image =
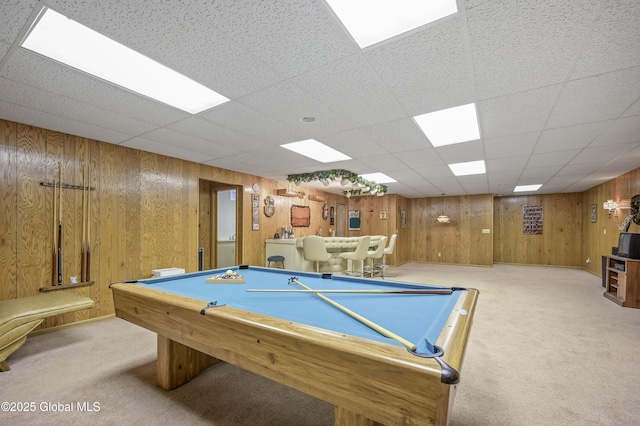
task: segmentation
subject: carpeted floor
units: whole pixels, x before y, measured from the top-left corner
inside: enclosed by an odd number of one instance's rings
[[[602,297],[601,279],[582,270],[564,268],[508,265],[498,265],[488,268],[410,263],[398,268],[387,268],[388,279],[479,288],[480,296],[450,424],[454,426],[473,425],[636,425],[640,416],[638,398],[640,386],[640,310],[620,307]],[[190,382],[168,393],[155,385],[155,334],[116,318],[29,338],[23,347],[7,359],[12,371],[0,373],[0,402],[10,402],[9,407],[23,412],[0,410],[0,423],[19,425],[81,424],[114,425],[279,425],[332,425],[334,412],[329,404],[224,363],[211,367]]]

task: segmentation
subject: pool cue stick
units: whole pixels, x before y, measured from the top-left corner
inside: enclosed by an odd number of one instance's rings
[[[90,281],[90,266],[91,262],[90,260],[91,256],[90,243],[91,203],[91,197],[90,174],[90,162],[87,166],[87,228],[86,251],[86,281]]]
[[[59,180],[60,184],[59,197],[59,209],[58,232],[57,251],[58,279],[57,284],[62,286],[63,280],[63,216],[63,199],[62,194],[63,190],[62,171],[62,165],[59,161]]]
[[[82,231],[81,254],[81,282],[86,282],[86,224],[87,220],[86,213],[87,215],[86,202],[86,167],[87,166],[83,165],[82,170]]]
[[[377,290],[373,289],[369,290],[363,289],[352,290],[346,289],[324,289],[302,290],[267,289],[246,289],[246,292],[258,292],[281,293],[342,293],[353,294],[351,293],[360,294],[424,294],[447,295],[454,293],[452,289],[423,289],[401,290]]]
[[[316,292],[295,278],[291,278],[290,281],[295,283],[315,294],[315,295],[348,315],[379,333],[400,343],[414,353],[417,349],[416,345],[381,326],[354,312],[320,293]]]
[[[57,285],[58,266],[57,235],[57,227],[58,223],[57,218],[57,184],[55,178],[53,182],[54,187],[52,209],[53,213],[52,234],[52,285]]]

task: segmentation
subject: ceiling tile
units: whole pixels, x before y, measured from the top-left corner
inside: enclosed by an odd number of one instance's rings
[[[172,130],[168,128],[160,128],[147,133],[141,138],[147,141],[157,142],[180,149],[201,154],[201,158],[205,157],[209,160],[216,158],[223,158],[237,154],[241,152],[238,148],[232,145],[213,142]]]
[[[601,74],[616,70],[640,66],[640,17],[640,3],[636,0],[617,0],[604,2],[604,8],[597,20],[581,51],[581,55],[574,68],[572,78],[579,78]]]
[[[283,123],[276,120],[237,101],[232,100],[216,107],[197,115],[200,118],[209,121],[223,128],[252,136],[265,142],[280,143],[284,140],[289,140],[292,134]]]
[[[337,114],[304,92],[290,81],[285,81],[238,99],[243,104],[282,123],[285,127],[308,134],[307,138],[311,138],[313,134],[320,136],[326,134],[338,132],[353,128],[353,126]],[[299,119],[303,117],[313,117],[317,120],[312,123],[304,123]],[[282,143],[293,142],[295,141],[282,141]]]
[[[635,102],[640,96],[640,66],[610,73],[568,82],[563,88],[556,105],[548,120],[548,127],[560,127],[612,119],[617,118]]]
[[[388,150],[391,153],[396,153],[421,149],[431,146],[425,135],[420,131],[413,119],[407,118],[406,119],[396,120],[363,127],[361,131],[381,146]]]
[[[529,155],[533,150],[536,145],[537,140],[540,135],[540,132],[531,132],[529,133],[517,134],[499,137],[484,139],[484,146],[487,159],[505,158],[512,157]]]
[[[188,161],[198,162],[210,160],[208,158],[203,158],[202,152],[196,152],[170,144],[166,144],[141,137],[135,137],[119,145],[140,150],[159,154]]]
[[[356,127],[361,127],[381,122],[385,122],[406,117],[406,113],[391,92],[361,54],[355,54],[302,74],[292,79],[302,90]]]
[[[636,116],[621,118],[615,121],[589,145],[591,147],[596,146],[640,142],[640,115]]]
[[[399,170],[403,170],[407,168],[407,165],[394,156],[389,154],[382,154],[384,155],[365,156],[361,156],[360,159],[363,163],[375,170],[381,172],[385,172]]]
[[[381,155],[388,155],[386,150],[371,140],[371,139],[358,129],[352,129],[330,134],[318,139],[319,141],[353,158],[362,156],[363,154],[368,156]]]
[[[469,36],[475,69],[478,95],[481,100],[561,83],[567,78],[577,57],[577,53],[583,44],[600,5],[600,0],[588,0],[576,2],[558,2],[554,0],[524,1],[496,0],[468,10]]]
[[[358,47],[328,9],[322,1],[290,0],[285,2],[261,1],[253,0],[248,1],[224,0],[213,3],[196,0],[182,0],[195,14],[210,22],[212,26],[236,41],[251,53],[288,78],[298,75],[357,52]]]
[[[611,121],[596,122],[558,128],[548,129],[543,131],[534,150],[535,153],[555,152],[559,150],[579,149],[587,146],[604,131],[605,128],[611,124]]]
[[[96,138],[103,141],[109,141],[112,143],[118,143],[129,139],[131,135],[102,127],[89,124],[88,123],[55,115],[48,112],[27,108],[2,101],[0,101],[0,116],[4,119],[40,127],[51,130],[88,138]]]
[[[450,168],[447,165],[444,164],[437,166],[417,167],[413,169],[421,176],[429,180],[441,178],[454,178],[453,174]]]
[[[482,138],[489,138],[538,131],[543,129],[548,118],[550,109],[555,103],[561,87],[556,85],[486,100],[480,102],[478,110],[481,134]]]
[[[413,168],[421,168],[435,166],[443,166],[444,162],[433,147],[432,148],[397,153],[393,155],[407,166]]]
[[[581,150],[567,150],[565,151],[557,151],[545,153],[531,155],[527,163],[527,169],[534,168],[539,168],[551,166],[560,166],[565,164],[572,160]]]
[[[3,17],[1,21],[3,25],[0,25],[0,42],[9,47],[19,35],[24,28],[26,22],[38,3],[36,0],[22,0],[20,1],[2,1],[2,13]]]
[[[72,99],[0,77],[0,96],[5,102],[35,110],[46,111],[55,111],[55,115],[98,127],[102,127],[127,134],[136,134],[145,133],[156,128],[157,126],[147,122],[140,121],[112,111],[102,109],[89,104],[80,103]]]
[[[549,176],[555,175],[563,166],[555,166],[553,167],[548,167],[532,168],[528,167],[523,170],[519,180],[519,184],[537,184],[546,182]]]
[[[435,151],[440,158],[447,164],[483,160],[484,158],[484,147],[481,140],[475,141],[448,145],[435,148]]]
[[[568,165],[581,164],[598,163],[603,165],[610,161],[615,159],[620,156],[622,156],[640,144],[639,142],[634,144],[623,144],[604,146],[588,147],[584,149],[569,162]]]
[[[469,103],[475,101],[474,88],[474,77],[472,73],[472,63],[468,47],[468,38],[464,29],[466,25],[463,14],[456,14],[436,22],[420,31],[367,50],[363,53],[370,62],[372,67],[388,85],[411,116]]]
[[[254,137],[240,133],[233,130],[227,129],[205,120],[195,117],[185,119],[167,126],[168,129],[178,132],[174,143],[181,144],[180,134],[185,134],[220,146],[224,152],[227,147],[233,147],[234,152],[253,150],[268,145]]]
[[[497,172],[514,171],[514,170],[520,172],[526,165],[529,159],[529,156],[519,156],[515,157],[511,157],[492,159],[486,160],[486,168],[488,172],[492,175]]]

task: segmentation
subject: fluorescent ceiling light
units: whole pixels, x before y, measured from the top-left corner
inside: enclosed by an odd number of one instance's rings
[[[455,176],[462,176],[469,175],[482,174],[486,173],[485,164],[484,160],[478,160],[480,161],[475,161],[459,163],[449,164],[449,168],[451,169]]]
[[[480,135],[475,104],[473,103],[425,114],[413,117],[416,123],[427,137],[433,146],[436,147],[470,141],[479,139]]]
[[[534,184],[530,185],[519,185],[515,187],[513,192],[525,192],[536,191],[543,185],[541,184]]]
[[[323,163],[347,160],[352,158],[336,150],[313,139],[308,140],[305,140],[281,145],[281,147],[285,148]]]
[[[364,180],[371,181],[380,184],[388,183],[397,182],[396,180],[382,173],[378,172],[374,173],[364,174],[360,175]]]
[[[457,6],[455,0],[344,0],[326,0],[332,10],[361,48],[369,46],[421,26],[437,20],[457,12]]]
[[[22,43],[22,47],[132,91],[188,112],[194,114],[228,101],[229,99],[171,69],[136,52],[50,9],[46,9]]]

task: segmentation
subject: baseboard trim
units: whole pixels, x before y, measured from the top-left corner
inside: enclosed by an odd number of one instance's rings
[[[111,314],[107,315],[74,322],[73,323],[65,324],[59,326],[49,327],[44,329],[36,330],[28,334],[28,338],[29,337],[45,334],[52,332],[58,331],[69,328],[87,324],[104,320],[114,318],[116,314]]]

